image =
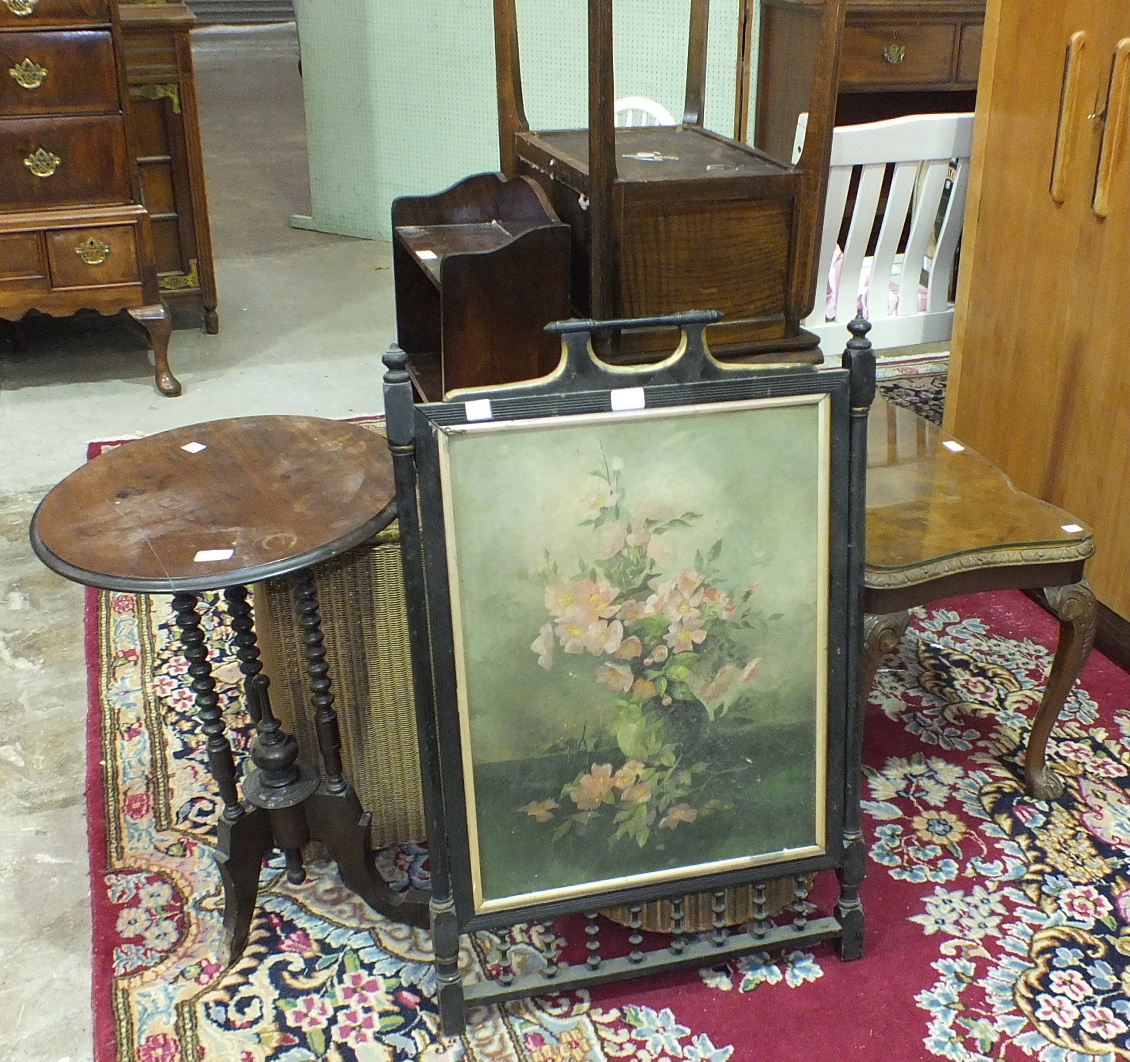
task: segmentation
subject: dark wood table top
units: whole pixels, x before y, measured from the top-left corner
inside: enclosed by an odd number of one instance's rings
[[[904,586],[975,567],[1022,566],[1081,562],[1092,554],[1094,546],[1091,528],[1067,512],[1020,491],[995,464],[912,411],[886,401],[880,393],[872,406],[869,418],[865,581],[869,587]]]
[[[367,541],[395,517],[394,477],[387,442],[381,435],[357,424],[303,416],[256,416],[191,425],[122,444],[92,460],[66,478],[43,499],[32,520],[30,532],[34,551],[49,568],[75,581],[103,589],[148,593],[194,592],[250,583],[296,571]]]
[[[621,182],[662,183],[687,181],[721,183],[737,178],[783,177],[791,173],[791,167],[773,159],[749,146],[692,125],[619,127],[615,131],[617,177]],[[560,158],[562,163],[579,175],[589,173],[589,130],[583,128],[519,133],[520,140]]]

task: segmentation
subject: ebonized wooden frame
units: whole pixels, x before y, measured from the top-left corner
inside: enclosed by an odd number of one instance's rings
[[[867,411],[874,393],[874,360],[864,339],[852,339],[839,370],[780,366],[758,369],[719,363],[708,352],[702,332],[717,314],[694,312],[641,321],[561,322],[548,327],[563,336],[562,362],[553,375],[531,383],[456,393],[443,403],[415,406],[404,354],[395,348],[386,356],[385,409],[396,474],[432,875],[431,925],[438,977],[441,1027],[449,1035],[463,1031],[465,1006],[563,990],[680,966],[700,964],[751,951],[835,939],[842,960],[862,956],[864,911],[858,894],[866,862],[859,810],[862,723],[859,712]],[[629,387],[648,410],[703,406],[719,409],[747,399],[826,395],[830,401],[826,669],[826,803],[822,854],[538,903],[476,912],[473,898],[464,783],[453,628],[438,450],[439,435],[482,418],[486,401],[493,421],[509,421],[609,413]],[[733,932],[718,922],[708,938],[674,938],[670,948],[564,966],[532,974],[505,969],[500,980],[463,986],[458,961],[460,934],[585,913],[593,923],[598,909],[614,904],[633,904],[830,869],[837,871],[840,893],[833,913],[780,926],[763,919]],[[657,364],[632,369],[605,365],[594,355],[590,335],[613,327],[679,325],[683,336],[674,354]]]

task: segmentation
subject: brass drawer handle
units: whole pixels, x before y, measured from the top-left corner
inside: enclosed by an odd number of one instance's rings
[[[48,69],[27,57],[21,62],[8,70],[10,75],[23,89],[32,90],[39,88],[43,83],[48,75]]]
[[[10,12],[17,17],[27,17],[33,14],[38,3],[38,0],[3,0],[3,2]]]
[[[96,266],[102,264],[109,256],[111,252],[111,247],[92,236],[75,247],[75,252],[87,265]]]
[[[885,46],[882,51],[882,56],[886,62],[892,65],[897,65],[902,63],[905,59],[906,53],[906,49],[904,45],[896,43],[892,43]]]
[[[42,178],[50,177],[55,173],[62,161],[59,156],[40,147],[36,152],[24,158],[24,163],[35,176]]]

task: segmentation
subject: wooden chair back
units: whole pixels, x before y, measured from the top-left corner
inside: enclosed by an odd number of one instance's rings
[[[834,129],[817,278],[827,279],[840,250],[838,282],[834,283],[834,310],[818,295],[813,313],[804,322],[804,327],[825,339],[829,350],[837,350],[865,292],[866,316],[873,326],[869,337],[876,349],[948,340],[952,332],[953,304],[950,296],[964,212],[972,137],[973,113],[910,116]],[[797,137],[798,147],[804,138],[802,114]]]

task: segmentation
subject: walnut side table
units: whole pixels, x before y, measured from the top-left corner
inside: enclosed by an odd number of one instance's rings
[[[861,691],[864,707],[882,656],[895,648],[907,628],[908,610],[946,597],[1007,589],[1041,590],[1060,623],[1060,639],[1027,744],[1025,763],[1026,789],[1035,799],[1056,800],[1063,794],[1064,780],[1046,765],[1046,746],[1057,717],[1093,646],[1096,622],[1096,600],[1084,577],[1084,564],[1094,551],[1092,529],[1066,511],[1021,492],[996,465],[914,412],[885,401],[880,394],[870,409],[868,442],[866,560],[864,576],[865,646]]]
[[[374,909],[400,921],[423,924],[427,909],[416,892],[397,894],[378,876],[369,845],[369,818],[343,773],[341,741],[323,640],[316,589],[306,569],[370,539],[396,517],[393,469],[386,440],[359,425],[308,417],[260,416],[190,425],[124,444],[74,471],[43,499],[30,525],[32,547],[46,566],[71,580],[101,589],[147,594],[170,594],[212,773],[224,807],[218,823],[217,858],[225,889],[224,928],[232,962],[240,955],[249,935],[263,858],[272,847],[284,850],[289,881],[303,881],[301,846],[317,837],[337,862],[343,881]],[[296,741],[272,714],[246,584],[293,573],[323,773],[299,759]],[[232,748],[226,735],[197,606],[200,592],[223,590],[231,618],[247,709],[257,729],[240,797]]]

